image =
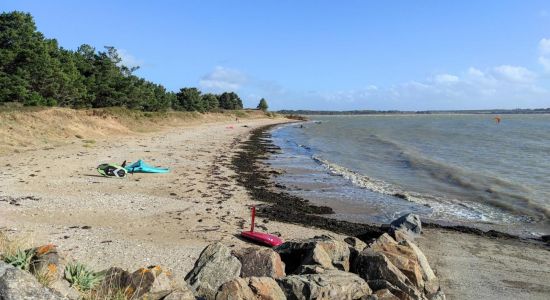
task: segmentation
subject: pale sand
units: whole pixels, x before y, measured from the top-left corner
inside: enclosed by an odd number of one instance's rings
[[[172,128],[159,132],[104,139],[88,146],[81,140],[76,139],[75,144],[2,156],[0,176],[0,198],[34,196],[40,200],[21,200],[19,207],[0,200],[0,229],[7,230],[10,235],[26,236],[35,244],[54,243],[68,257],[88,264],[98,271],[116,265],[131,270],[150,265],[166,266],[183,276],[190,270],[201,251],[207,244],[218,241],[234,247],[251,245],[235,236],[250,225],[249,205],[253,204],[245,190],[237,184],[231,166],[231,156],[238,148],[238,142],[246,139],[250,130],[259,126],[281,122],[283,119],[245,119],[238,123],[225,121]],[[106,178],[99,175],[94,168],[101,163],[142,159],[151,164],[171,168],[170,174],[131,174],[125,179]],[[301,227],[257,218],[258,230],[280,233],[283,239],[312,237],[328,231]],[[90,230],[81,228],[90,225]]]
[[[519,240],[497,239],[491,239],[474,235],[439,229],[424,229],[423,235],[417,242],[429,261],[431,266],[435,269],[447,298],[451,300],[466,299],[470,300],[487,299],[508,299],[512,300],[527,299],[550,299],[550,253],[549,248],[529,242],[523,242]]]

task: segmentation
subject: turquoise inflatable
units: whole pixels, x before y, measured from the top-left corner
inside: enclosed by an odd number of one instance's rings
[[[125,169],[130,173],[168,173],[170,169],[166,168],[161,168],[153,167],[147,164],[143,161],[142,160],[138,160],[138,161],[128,166],[125,166]]]

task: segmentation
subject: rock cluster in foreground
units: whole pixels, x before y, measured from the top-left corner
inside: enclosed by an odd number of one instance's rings
[[[193,269],[185,278],[197,297],[207,299],[361,299],[446,299],[439,286],[438,280],[421,250],[414,243],[414,237],[421,232],[421,226],[418,216],[408,215],[393,222],[389,227],[391,235],[386,233],[376,239],[365,242],[353,237],[342,240],[329,236],[320,236],[310,239],[289,241],[273,249],[253,247],[230,252],[229,248],[219,243],[211,244],[202,252]]]
[[[194,267],[183,280],[176,278],[169,272],[159,267],[149,267],[130,272],[114,267],[103,272],[102,280],[90,293],[91,299],[115,299],[113,291],[122,291],[127,299],[179,300],[194,299],[218,300],[225,299],[257,300],[302,299],[386,299],[405,299],[440,300],[445,298],[438,281],[425,256],[414,243],[415,236],[421,232],[421,225],[417,216],[407,215],[391,223],[388,232],[375,239],[365,241],[352,237],[341,240],[331,236],[320,236],[309,239],[291,240],[273,249],[256,246],[232,251],[220,242],[209,245],[203,250]],[[62,276],[57,276],[50,288],[44,287],[29,273],[0,261],[0,299],[76,299],[82,296],[69,286]],[[61,270],[63,263],[50,248],[34,269],[52,269],[52,265]]]

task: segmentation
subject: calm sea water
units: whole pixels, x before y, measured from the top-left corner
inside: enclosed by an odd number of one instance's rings
[[[463,224],[527,235],[550,234],[550,115],[504,115],[499,125],[490,115],[370,115],[366,116],[314,116],[311,122],[282,126],[273,131],[273,140],[284,151],[271,159],[272,166],[285,170],[285,174],[276,179],[294,193],[318,203],[332,206],[337,212],[335,217],[354,221],[385,223],[406,212],[414,212],[429,220],[442,223]]]

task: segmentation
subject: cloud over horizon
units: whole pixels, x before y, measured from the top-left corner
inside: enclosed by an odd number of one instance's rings
[[[239,90],[242,86],[248,82],[248,77],[242,72],[238,70],[224,67],[220,66],[216,66],[213,71],[203,76],[199,81],[199,85],[203,88],[209,91],[218,92],[232,91],[234,92]]]
[[[209,88],[215,87],[241,89],[245,90],[250,97],[262,97],[275,100],[273,107],[282,108],[303,109],[373,109],[388,110],[392,109],[415,110],[446,109],[516,108],[535,107],[550,107],[550,94],[547,81],[543,75],[520,65],[503,64],[492,67],[484,68],[471,67],[457,74],[445,73],[438,73],[421,80],[413,80],[386,86],[368,84],[361,88],[335,91],[310,91],[288,90],[274,82],[263,82],[254,79],[237,70],[218,67],[211,73],[201,80],[201,86]],[[539,55],[538,60],[546,72],[550,72],[550,39],[544,38],[539,41],[538,50]],[[286,102],[278,105],[277,101]]]

